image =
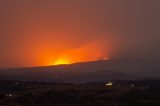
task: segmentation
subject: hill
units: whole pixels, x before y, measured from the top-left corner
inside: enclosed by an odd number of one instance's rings
[[[26,80],[44,81],[59,82],[90,82],[94,81],[113,80],[130,80],[134,79],[134,80],[138,79],[155,78],[160,78],[160,61],[156,60],[145,60],[127,59],[117,59],[113,60],[107,60],[109,61],[103,60],[98,61],[84,62],[67,65],[48,66],[38,67],[21,68],[11,69],[6,69],[0,70],[0,77],[3,79],[7,79]]]

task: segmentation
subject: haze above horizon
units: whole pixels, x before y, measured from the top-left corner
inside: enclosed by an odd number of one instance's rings
[[[160,17],[159,10],[160,12],[159,0],[99,0],[30,0],[1,0],[0,3],[0,15],[1,13],[0,22],[0,68],[28,67],[42,66],[53,65],[66,64],[70,64],[80,62],[94,61],[101,60],[110,60],[120,58],[128,58],[159,59],[160,57],[160,50],[159,46],[160,32]]]

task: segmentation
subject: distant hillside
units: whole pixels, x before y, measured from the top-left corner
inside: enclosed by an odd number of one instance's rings
[[[100,61],[84,62],[67,65],[50,66],[38,67],[24,68],[10,69],[0,70],[0,77],[3,79],[9,79],[28,80],[46,81],[59,82],[90,82],[94,81],[111,80],[121,80],[136,79],[155,78],[160,78],[160,61],[156,60],[146,60],[126,59],[116,59],[118,60],[114,60],[104,61],[105,60]]]

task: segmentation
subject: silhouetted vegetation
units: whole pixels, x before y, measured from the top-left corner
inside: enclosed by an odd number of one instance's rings
[[[106,86],[105,83],[101,83],[79,84],[69,84],[63,83],[59,84],[54,83],[34,82],[12,81],[5,81],[1,80],[0,83],[0,106],[159,106],[160,104],[160,87],[158,83],[154,84],[155,82],[156,81],[152,81],[148,83],[144,81],[117,81],[112,85],[114,86]],[[135,86],[133,86],[134,82]],[[130,85],[131,83],[132,85],[131,87]],[[142,83],[145,82],[145,84]]]

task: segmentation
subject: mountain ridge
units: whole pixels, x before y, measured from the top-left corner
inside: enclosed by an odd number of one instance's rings
[[[8,69],[0,70],[0,76],[1,78],[12,79],[29,80],[33,80],[62,82],[88,82],[104,80],[126,80],[150,78],[160,78],[160,61],[155,60],[149,61],[151,60],[135,60],[137,59],[130,60],[124,59],[121,59],[117,60],[103,60],[88,62],[83,62],[65,65],[47,66],[22,68]]]

